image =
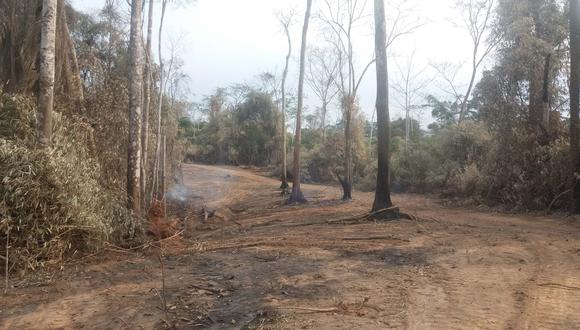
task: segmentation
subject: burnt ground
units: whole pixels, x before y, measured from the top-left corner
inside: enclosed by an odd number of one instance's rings
[[[0,329],[143,329],[175,327],[181,329],[374,329],[397,328],[424,329],[580,329],[580,222],[572,218],[501,214],[462,208],[447,208],[435,200],[417,195],[395,195],[394,200],[403,211],[415,215],[417,219],[383,222],[346,220],[369,210],[372,194],[356,193],[354,202],[339,202],[341,194],[337,187],[305,185],[304,189],[309,205],[285,206],[277,188],[278,182],[247,170],[212,166],[184,165],[185,185],[172,193],[187,204],[218,211],[203,224],[193,216],[186,229],[186,238],[161,241],[161,248],[126,250],[110,248],[106,254],[67,265],[62,271],[13,279],[13,286],[0,300]]]

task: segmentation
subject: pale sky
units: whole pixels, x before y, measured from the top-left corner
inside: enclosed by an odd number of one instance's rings
[[[297,89],[297,72],[302,23],[306,0],[197,0],[186,5],[172,6],[167,10],[163,38],[164,54],[169,55],[170,40],[180,40],[182,45],[179,55],[185,63],[184,69],[191,79],[189,86],[191,101],[200,101],[218,87],[223,87],[242,82],[252,82],[258,74],[267,71],[280,73],[283,68],[287,45],[276,18],[275,13],[293,8],[298,11],[297,21],[292,30],[294,51],[288,85],[293,90]],[[464,63],[458,79],[463,90],[470,72],[469,59],[472,45],[467,31],[453,22],[460,23],[459,13],[453,7],[454,0],[410,0],[415,2],[413,14],[423,19],[427,23],[412,34],[401,37],[389,50],[390,79],[392,83],[399,78],[398,66],[404,66],[410,55],[414,53],[415,65],[419,71],[432,63],[447,62]],[[359,28],[353,43],[360,65],[371,60],[374,48],[371,24]],[[375,95],[375,75],[373,66],[363,81],[359,95],[362,110],[369,120],[374,109]],[[89,13],[97,13],[106,0],[71,0],[73,7]],[[320,32],[322,23],[313,19],[309,33],[309,44],[318,46],[325,44]],[[398,103],[399,95],[391,88],[391,116],[394,120],[404,113]],[[317,104],[316,96],[307,90],[307,105],[313,111]],[[413,116],[420,119],[424,127],[432,121],[429,112]],[[425,93],[441,93],[436,82],[425,89]],[[313,11],[319,10],[323,2],[319,0],[314,0]],[[436,75],[432,69],[424,72],[427,79]],[[368,1],[367,12],[372,15],[373,1]],[[159,3],[155,8],[158,25]],[[333,118],[338,118],[339,114],[335,108]],[[387,5],[395,1],[386,0]]]

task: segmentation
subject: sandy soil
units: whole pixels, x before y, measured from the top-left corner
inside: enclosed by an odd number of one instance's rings
[[[334,187],[304,185],[305,194],[311,203],[303,206],[284,206],[275,181],[247,170],[193,165],[184,168],[185,186],[172,193],[194,206],[217,209],[216,215],[204,224],[194,221],[188,224],[189,239],[164,241],[160,263],[158,249],[150,248],[144,251],[109,253],[104,259],[79,262],[51,275],[37,274],[17,282],[0,300],[0,329],[144,329],[173,327],[183,329],[374,329],[397,328],[423,329],[580,329],[580,222],[573,219],[488,213],[471,209],[446,208],[436,201],[418,195],[394,195],[394,201],[406,212],[418,216],[419,220],[402,220],[387,222],[335,221],[368,211],[372,194],[357,193],[353,202],[339,202],[340,190]],[[166,276],[161,276],[161,263]]]

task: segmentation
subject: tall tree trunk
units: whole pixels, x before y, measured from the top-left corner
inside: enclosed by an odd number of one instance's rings
[[[38,136],[39,142],[46,145],[50,145],[52,133],[52,114],[54,98],[55,70],[55,53],[56,31],[57,9],[57,0],[43,0],[42,11],[41,43],[40,52],[39,94],[38,99],[37,123],[38,125]]]
[[[307,0],[307,7],[303,27],[300,60],[300,69],[298,89],[298,101],[296,119],[296,125],[293,166],[293,180],[292,193],[290,199],[290,203],[304,203],[306,200],[300,188],[300,160],[301,138],[301,117],[303,106],[303,99],[304,79],[306,54],[308,29],[312,4],[312,0]]]
[[[141,43],[142,39],[141,32],[141,22],[142,0],[132,0],[131,13],[131,26],[129,52],[130,50],[129,93],[129,133],[127,182],[128,208],[134,211],[136,215],[141,215],[140,177],[141,173],[140,169],[141,163],[141,117],[142,87],[141,83],[143,70],[142,65],[143,50]]]
[[[281,95],[282,99],[281,103],[282,119],[282,125],[281,129],[282,139],[282,167],[281,184],[280,188],[285,190],[289,187],[288,183],[287,174],[287,145],[286,122],[286,93],[285,86],[287,78],[292,51],[292,43],[288,24],[284,24],[285,33],[287,38],[288,46],[288,52],[286,57],[282,80],[281,85]]]
[[[149,117],[151,101],[152,61],[152,42],[153,20],[153,14],[154,2],[153,0],[149,0],[147,32],[147,37],[145,53],[144,81],[143,90],[144,95],[143,104],[142,125],[141,142],[142,152],[141,189],[142,195],[146,201],[147,185],[147,179],[149,132]],[[145,205],[146,208],[149,205]]]
[[[161,141],[162,112],[164,88],[164,66],[162,56],[162,35],[165,12],[166,10],[167,0],[163,0],[162,5],[162,9],[158,35],[158,52],[160,72],[159,85],[158,109],[157,113],[158,117],[157,128],[157,136],[155,158],[153,173],[153,179],[152,196],[154,196],[161,200],[164,192],[159,191],[159,167],[160,163]]]
[[[580,0],[570,0],[570,92],[570,143],[571,165],[573,181],[573,199],[572,208],[575,214],[580,213],[580,158],[579,123],[580,101]]]
[[[388,72],[386,42],[386,29],[384,0],[374,0],[375,28],[375,44],[377,80],[377,92],[376,105],[378,129],[377,135],[378,141],[377,146],[378,164],[377,181],[375,193],[375,197],[372,209],[374,212],[391,207],[393,206],[390,195],[390,170],[389,166],[390,156],[390,127],[388,83]]]

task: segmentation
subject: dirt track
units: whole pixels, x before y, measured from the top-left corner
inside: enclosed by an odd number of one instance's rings
[[[190,241],[167,242],[164,250],[165,290],[168,312],[162,310],[160,265],[155,250],[138,253],[121,253],[105,261],[74,265],[56,275],[33,282],[28,278],[2,298],[0,305],[0,328],[14,329],[75,328],[103,329],[176,327],[183,328],[361,329],[407,328],[419,329],[580,329],[580,223],[571,219],[493,214],[463,209],[444,208],[434,201],[415,195],[395,195],[394,200],[404,211],[418,216],[421,220],[403,220],[384,223],[343,221],[328,222],[366,212],[373,195],[356,193],[354,202],[339,203],[340,192],[337,188],[304,185],[305,194],[310,203],[305,206],[282,206],[276,181],[239,169],[187,165],[184,170],[185,182],[192,195],[204,196],[207,204],[226,220],[212,220],[196,229]]]

